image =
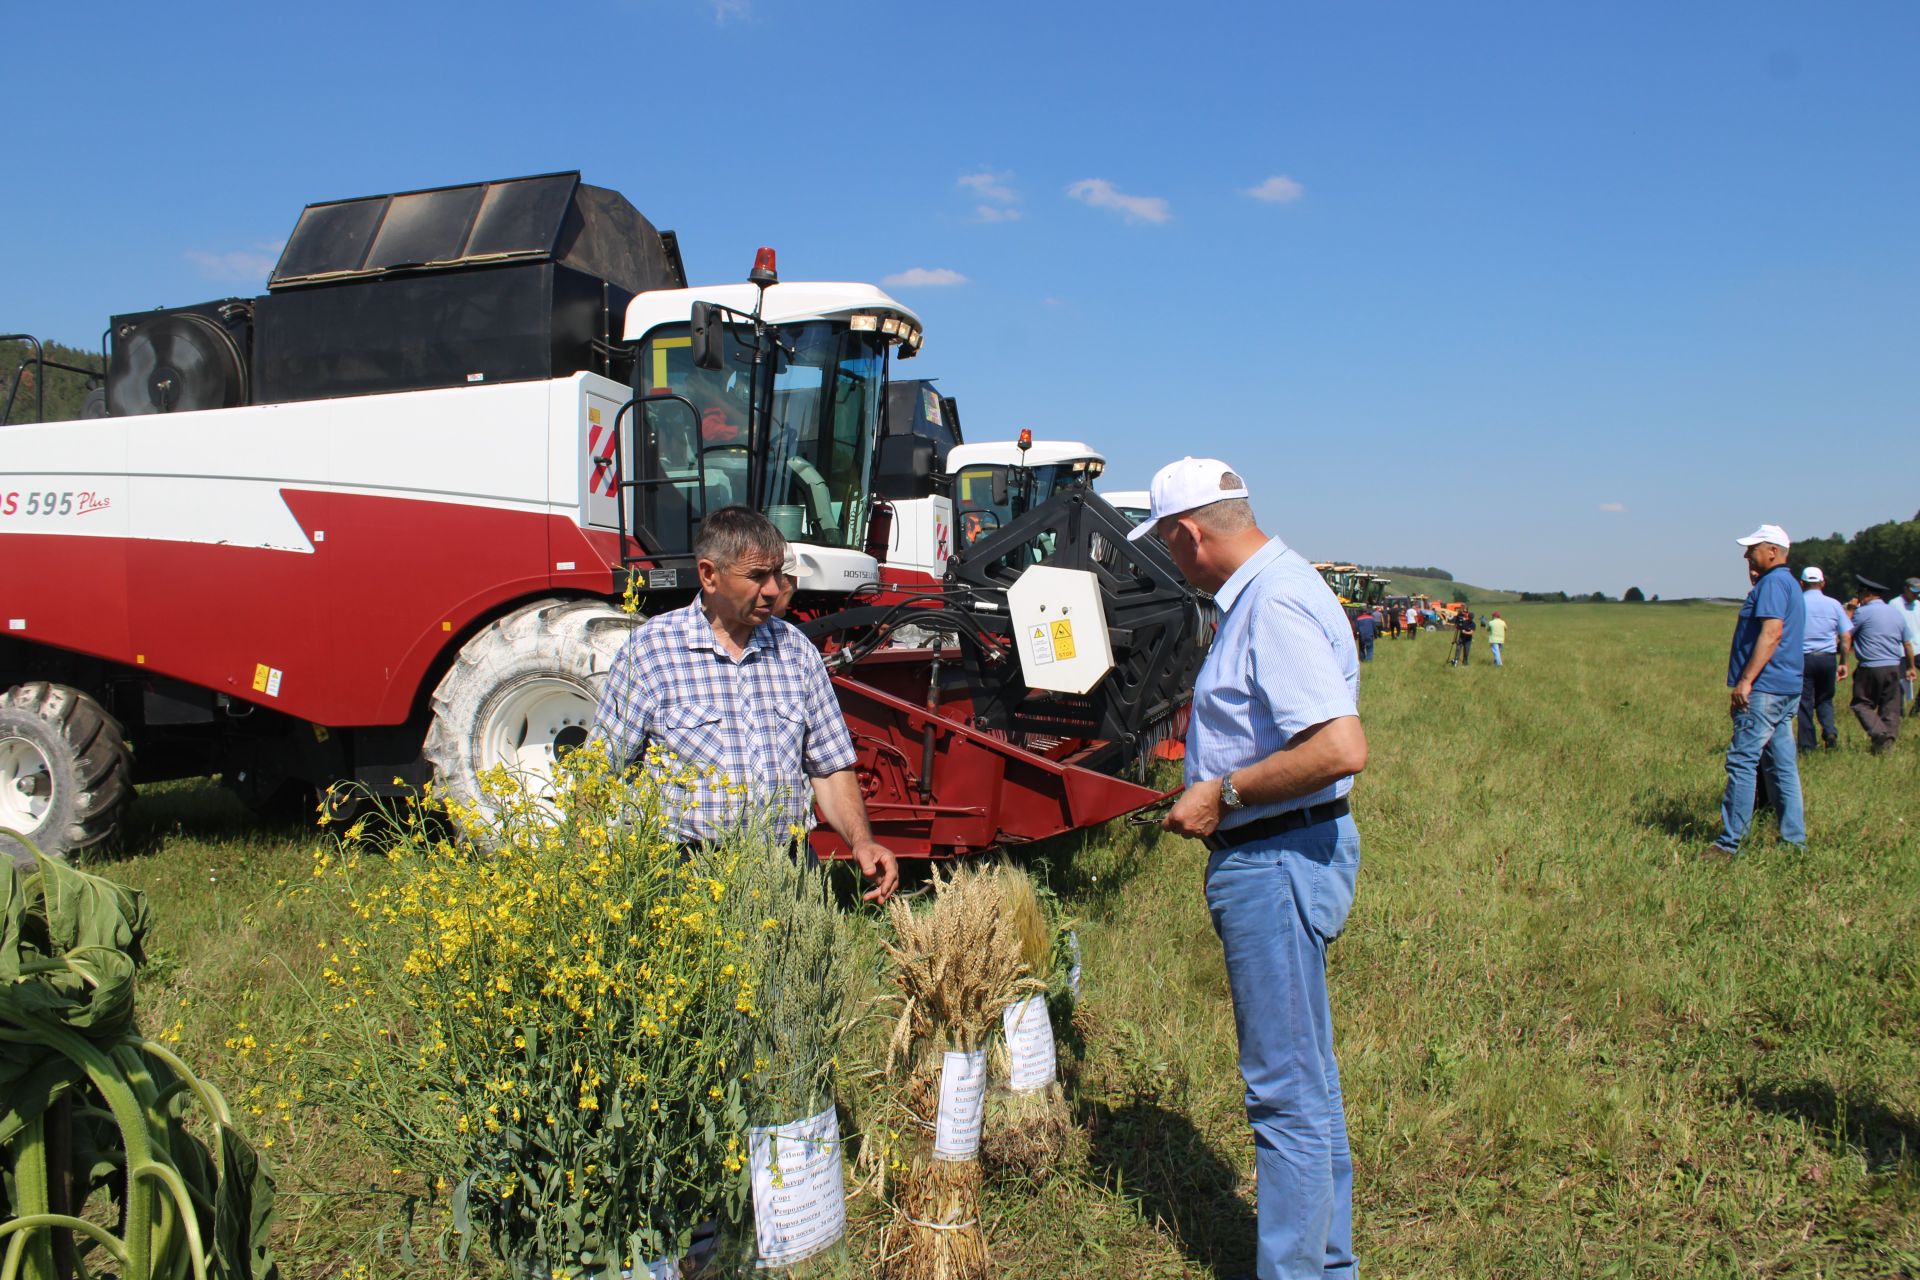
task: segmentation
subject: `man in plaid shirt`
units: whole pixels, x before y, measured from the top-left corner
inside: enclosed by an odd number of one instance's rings
[[[856,755],[824,663],[802,632],[773,615],[784,588],[785,540],[769,519],[745,507],[729,506],[708,516],[694,545],[701,595],[688,607],[651,618],[639,628],[617,656],[599,698],[595,727],[619,765],[640,761],[651,746],[673,754],[675,767],[693,772],[693,803],[682,813],[680,839],[691,843],[719,838],[747,804],[773,803],[780,822],[798,835],[810,827],[814,800],[830,826],[845,840],[864,876],[875,882],[866,899],[884,902],[898,884],[896,855],[874,841],[854,768]]]

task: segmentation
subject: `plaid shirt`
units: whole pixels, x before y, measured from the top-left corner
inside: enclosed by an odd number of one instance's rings
[[[805,830],[812,825],[811,777],[823,777],[855,765],[856,754],[821,655],[799,630],[776,618],[754,628],[738,661],[720,644],[697,599],[690,606],[651,618],[634,633],[612,664],[597,706],[595,736],[607,741],[615,764],[638,763],[651,745],[674,754],[676,766],[697,771],[692,803],[682,815],[680,837],[691,841],[717,838],[748,804],[773,802],[779,822]],[[729,783],[746,786],[746,797],[728,794]]]

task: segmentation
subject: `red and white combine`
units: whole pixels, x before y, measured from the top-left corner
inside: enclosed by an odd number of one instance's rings
[[[0,425],[0,823],[62,856],[112,839],[138,782],[217,774],[252,806],[296,810],[347,788],[388,795],[435,777],[454,795],[472,797],[477,773],[497,763],[538,775],[587,734],[600,681],[637,618],[691,598],[691,542],[706,511],[741,502],[767,513],[796,546],[802,568],[793,616],[826,651],[860,753],[859,770],[879,837],[905,855],[946,856],[1076,830],[1150,803],[1159,793],[1129,779],[1180,711],[1207,642],[1199,604],[1157,547],[1125,542],[1126,522],[1081,482],[1029,490],[968,541],[954,542],[953,493],[922,410],[888,412],[890,361],[917,353],[923,328],[913,311],[868,284],[780,283],[765,249],[747,283],[689,289],[673,233],[658,231],[619,194],[562,174],[309,205],[262,295],[114,317],[105,385],[81,421]]]

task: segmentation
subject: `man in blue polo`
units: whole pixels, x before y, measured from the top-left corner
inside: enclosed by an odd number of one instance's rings
[[[1214,595],[1219,614],[1217,635],[1194,688],[1186,757],[1187,787],[1163,824],[1171,831],[1200,839],[1208,846],[1205,894],[1225,954],[1258,1173],[1258,1277],[1262,1280],[1352,1276],[1352,1166],[1341,1097],[1325,971],[1327,946],[1341,933],[1353,900],[1361,847],[1346,796],[1368,758],[1357,710],[1358,670],[1352,630],[1339,602],[1309,562],[1256,526],[1243,480],[1222,461],[1189,457],[1164,467],[1152,481],[1150,515],[1130,536],[1158,535],[1187,580]]]
[[[1757,774],[1765,751],[1771,795],[1780,813],[1780,838],[1791,846],[1804,847],[1806,836],[1794,736],[1794,720],[1802,692],[1806,611],[1801,591],[1786,563],[1791,540],[1780,526],[1767,523],[1740,540],[1753,582],[1740,610],[1727,664],[1732,734],[1726,757],[1727,782],[1722,803],[1723,830],[1712,848],[1734,856],[1752,821]]]
[[[1839,601],[1824,592],[1824,572],[1820,567],[1809,565],[1800,574],[1806,617],[1803,645],[1803,685],[1797,720],[1797,749],[1802,752],[1814,751],[1822,745],[1829,749],[1838,747],[1838,734],[1833,705],[1838,680],[1846,678],[1851,646],[1852,623]],[[1816,720],[1821,738],[1815,739]]]

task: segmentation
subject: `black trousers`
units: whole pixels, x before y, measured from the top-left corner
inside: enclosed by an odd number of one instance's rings
[[[1875,742],[1895,740],[1899,729],[1902,712],[1899,665],[1856,668],[1853,677],[1853,692],[1850,706],[1863,728]]]
[[[1797,716],[1797,745],[1803,752],[1816,748],[1815,725],[1817,720],[1821,739],[1829,748],[1837,745],[1837,731],[1833,702],[1837,686],[1837,653],[1806,653],[1804,657],[1802,694]]]

